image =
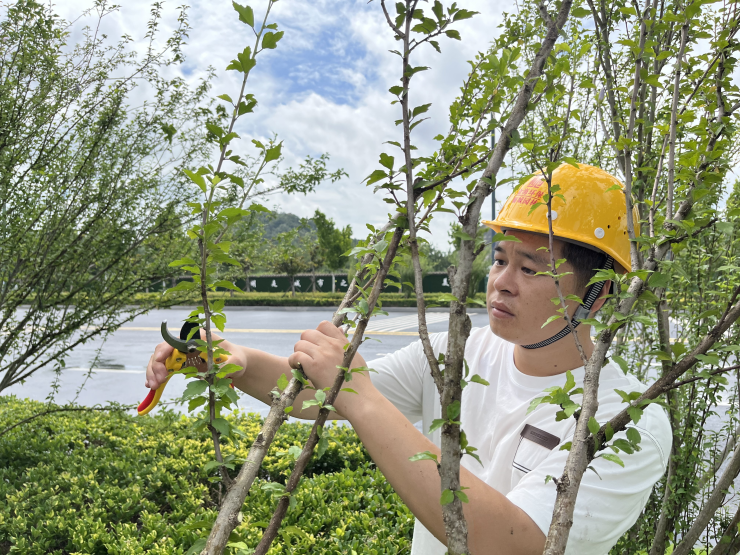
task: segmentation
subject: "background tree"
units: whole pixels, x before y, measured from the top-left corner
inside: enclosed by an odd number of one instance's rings
[[[594,354],[586,361],[583,399],[576,398],[577,425],[565,471],[557,479],[557,500],[545,553],[564,553],[581,478],[591,465],[621,464],[629,471],[629,454],[640,448],[640,436],[633,431],[648,403],[659,402],[666,407],[673,430],[673,445],[665,478],[656,485],[642,515],[612,553],[686,554],[701,546],[713,555],[738,552],[737,525],[740,515],[730,500],[740,466],[737,407],[739,374],[737,362],[740,283],[737,278],[737,207],[733,204],[736,185],[730,171],[740,161],[736,134],[740,94],[735,76],[740,22],[737,3],[677,2],[648,1],[641,3],[591,1],[575,5],[561,42],[554,50],[545,77],[535,90],[538,99],[521,126],[512,151],[512,161],[547,177],[561,163],[587,162],[606,168],[624,181],[626,204],[638,208],[639,219],[628,218],[633,271],[625,276],[601,271],[593,281],[613,280],[620,283],[614,298],[591,323],[598,334]],[[598,376],[607,356],[650,386],[646,392],[625,397],[625,410],[608,422],[596,421]],[[508,39],[526,45],[531,38],[527,30],[540,21],[542,10],[526,3],[518,13],[504,18]],[[549,182],[550,191],[537,210],[548,210],[557,197],[556,183]],[[538,401],[552,402],[555,396],[545,396]],[[531,50],[523,48],[524,59],[529,59]],[[557,277],[554,260],[551,275]]]
[[[349,259],[344,255],[352,246],[352,229],[348,224],[343,230],[336,227],[334,221],[317,209],[312,219],[315,225],[319,244],[325,265],[333,272],[346,267]]]
[[[227,240],[232,242],[230,252],[233,258],[239,262],[239,266],[231,265],[223,265],[222,270],[227,278],[236,281],[244,278],[245,288],[248,292],[250,288],[250,272],[257,268],[263,267],[268,263],[269,243],[266,243],[265,236],[264,224],[259,217],[260,213],[253,212],[249,216],[234,224],[227,234]]]
[[[310,256],[313,241],[304,238],[299,235],[300,228],[296,228],[290,231],[279,234],[275,239],[275,242],[271,249],[269,261],[269,265],[275,272],[287,274],[289,276],[291,287],[291,296],[295,296],[295,278],[296,274],[308,271],[312,266],[312,262]]]
[[[0,260],[0,392],[53,361],[59,368],[70,349],[96,336],[105,336],[152,305],[130,306],[133,294],[173,273],[166,263],[184,220],[179,208],[190,193],[179,168],[201,158],[207,150],[201,126],[220,117],[206,100],[210,75],[193,90],[180,78],[165,79],[163,66],[183,61],[180,45],[189,28],[185,10],[180,10],[176,28],[159,51],[153,47],[159,41],[160,5],[153,6],[146,36],[151,47],[139,58],[128,48],[129,37],[109,46],[99,31],[102,20],[117,9],[102,2],[95,3],[96,26],[85,28],[79,44],[70,44],[70,26],[56,16],[50,6],[30,0],[21,0],[0,6]],[[128,104],[133,90],[145,89],[148,100],[133,107]]]

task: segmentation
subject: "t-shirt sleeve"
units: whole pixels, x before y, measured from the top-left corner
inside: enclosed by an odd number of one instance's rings
[[[373,360],[367,363],[368,367],[376,371],[370,373],[372,384],[412,423],[422,419],[423,394],[423,384],[424,374],[430,370],[420,340],[415,342],[393,353],[382,358]],[[443,343],[447,333],[430,334],[430,340],[436,355]]]
[[[588,469],[583,476],[576,502],[572,525],[565,555],[605,555],[618,540],[636,521],[643,509],[654,485],[664,473],[670,451],[671,429],[667,419],[658,406],[649,408],[636,428],[641,434],[640,451],[630,454],[621,451],[618,455],[624,463],[624,468],[615,463],[602,458],[595,459],[591,464],[595,471]],[[547,536],[550,527],[556,496],[556,487],[552,479],[545,483],[547,476],[560,477],[569,452],[556,447],[546,459],[523,477],[507,496],[510,501],[525,511]],[[626,433],[622,432],[614,437],[626,437]]]

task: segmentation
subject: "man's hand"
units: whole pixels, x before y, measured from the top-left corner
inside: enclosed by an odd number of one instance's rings
[[[157,344],[147,366],[145,386],[151,389],[157,389],[160,385],[166,381],[168,374],[165,364],[166,360],[173,352],[174,348],[165,342]],[[228,375],[232,379],[237,378],[242,376],[246,370],[247,362],[247,358],[244,349],[225,340],[219,346],[230,353],[228,362],[242,367],[242,370]],[[205,371],[207,363],[203,362],[197,365],[198,371]],[[214,341],[223,338],[212,332],[211,334]],[[205,330],[200,330],[201,339],[205,340]]]
[[[294,345],[294,352],[288,359],[290,366],[296,369],[299,363],[303,370],[316,388],[321,389],[332,386],[343,360],[348,341],[344,334],[341,330],[328,321],[322,321],[315,330],[306,330],[301,335],[301,339]],[[353,379],[349,387],[356,391],[359,395],[346,392],[340,393],[334,404],[340,414],[350,419],[348,412],[362,402],[374,388],[366,372],[353,373]],[[366,363],[360,355],[356,354],[352,361],[350,368],[365,367]]]

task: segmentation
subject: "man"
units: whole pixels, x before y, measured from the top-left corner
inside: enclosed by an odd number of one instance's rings
[[[477,447],[482,465],[469,456],[462,459],[461,482],[470,501],[463,505],[469,531],[470,553],[539,554],[543,549],[556,497],[555,483],[547,478],[561,476],[568,453],[560,448],[574,436],[575,418],[556,421],[557,405],[541,405],[528,415],[529,404],[549,387],[563,386],[569,369],[580,387],[585,372],[570,329],[556,323],[542,326],[557,308],[550,300],[558,295],[552,278],[536,273],[549,271],[547,209],[542,206],[529,211],[548,189],[542,177],[534,176],[508,199],[497,221],[484,223],[519,240],[498,243],[486,293],[490,327],[473,329],[464,355],[471,371],[491,383],[487,386],[471,382],[464,390],[460,420],[470,444]],[[378,371],[369,376],[359,372],[351,384],[357,395],[341,392],[334,404],[341,418],[348,419],[382,472],[417,518],[412,547],[412,555],[443,555],[446,551],[440,497],[440,480],[433,461],[409,462],[409,456],[428,450],[439,455],[439,432],[423,435],[411,423],[422,419],[425,433],[440,414],[438,397],[419,341],[391,355],[368,363],[357,354],[352,367],[368,366]],[[584,299],[583,308],[568,300],[568,312],[576,322],[601,309],[611,282],[598,283],[587,290],[586,285],[596,268],[631,269],[623,187],[614,177],[596,167],[562,165],[551,178],[564,197],[553,200],[552,222],[555,236],[556,259],[568,259],[558,270],[571,273],[560,280],[563,296],[575,294]],[[665,413],[658,405],[649,405],[636,427],[641,435],[640,451],[630,454],[620,453],[625,468],[601,458],[594,460],[579,489],[567,554],[604,555],[637,519],[654,485],[664,472],[671,445],[671,430]],[[278,376],[300,363],[316,388],[330,387],[342,359],[346,336],[329,322],[323,322],[315,329],[304,332],[289,359],[224,342],[232,361],[245,369],[232,377],[236,387],[267,403]],[[644,386],[609,362],[601,371],[597,420],[602,424],[625,407],[615,390],[644,391]],[[172,350],[164,343],[157,346],[147,371],[147,386],[156,387],[167,377],[163,362]],[[587,357],[594,351],[589,325],[579,324],[575,330]],[[297,397],[293,416],[315,419],[317,407],[301,411],[302,402],[314,395],[306,390]],[[447,333],[431,335],[435,355],[446,350]]]

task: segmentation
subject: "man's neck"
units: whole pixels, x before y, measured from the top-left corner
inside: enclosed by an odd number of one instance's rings
[[[557,375],[583,366],[583,362],[572,335],[569,335],[550,345],[536,349],[525,349],[520,345],[516,345],[514,351],[514,362],[518,370],[524,374],[542,377]],[[591,356],[594,346],[590,336],[591,327],[581,324],[576,331],[587,359]]]

